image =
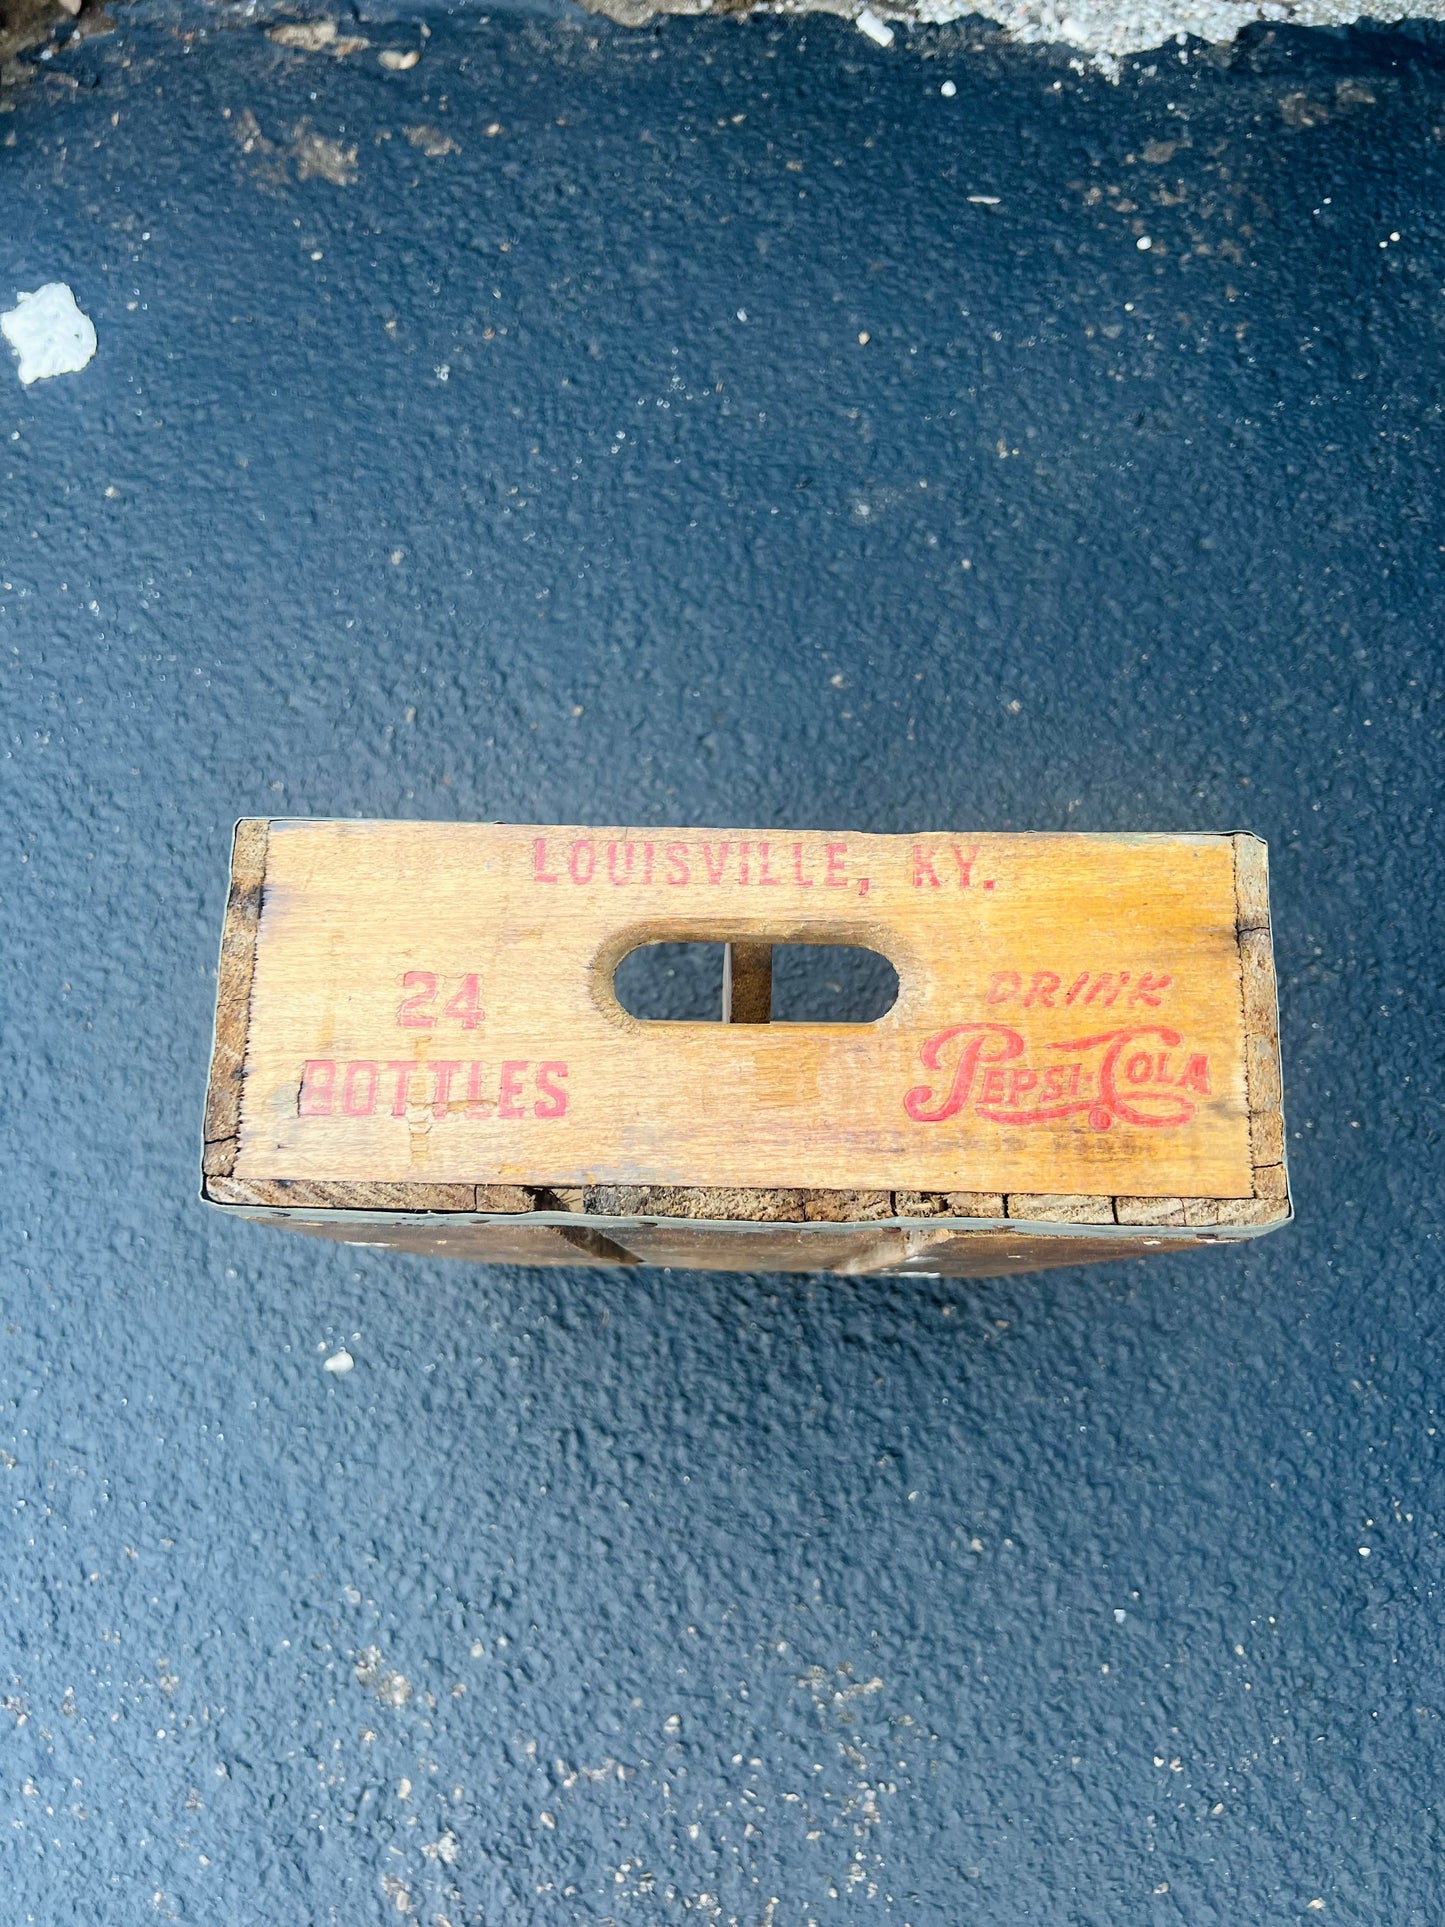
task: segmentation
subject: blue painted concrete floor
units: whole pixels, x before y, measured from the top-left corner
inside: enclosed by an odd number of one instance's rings
[[[100,335],[90,368],[25,390],[0,367],[0,661],[4,662],[3,1559],[1,1917],[42,1927],[416,1922],[495,1927],[1369,1923],[1439,1927],[1441,1870],[1441,486],[1445,103],[1440,36],[1256,33],[1232,50],[1168,49],[1105,79],[964,28],[872,48],[844,21],[674,22],[634,35],[576,15],[362,22],[366,51],[306,55],[203,11],[127,13],[0,104],[2,293],[68,280]],[[348,815],[826,826],[1258,830],[1271,841],[1296,1225],[1247,1248],[983,1284],[469,1268],[331,1248],[209,1215],[196,1200],[198,1134],[230,824],[239,814]]]

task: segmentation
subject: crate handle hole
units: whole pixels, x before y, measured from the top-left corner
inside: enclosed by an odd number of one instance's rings
[[[633,949],[618,962],[613,979],[613,991],[623,1010],[640,1021],[824,1024],[872,1024],[884,1017],[897,1001],[900,980],[886,957],[864,945],[779,943],[742,939],[732,942],[652,942]]]

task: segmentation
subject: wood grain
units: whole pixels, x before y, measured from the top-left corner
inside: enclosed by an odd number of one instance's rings
[[[1010,1194],[1007,1199],[1007,1214],[1010,1219],[1040,1222],[1063,1222],[1086,1225],[1115,1223],[1115,1216],[1112,1199],[1094,1195]]]
[[[1232,840],[1235,848],[1237,924],[1240,931],[1268,931],[1270,927],[1268,884],[1268,848],[1263,840],[1249,833],[1236,833]]]
[[[235,1165],[256,942],[265,873],[269,826],[266,820],[245,819],[237,823],[233,835],[231,874],[217,973],[217,998],[210,1078],[208,1083],[204,1127],[205,1149],[202,1165],[207,1176],[229,1176]]]
[[[1138,1198],[1125,1196],[1114,1199],[1116,1221],[1121,1224],[1181,1226],[1185,1224],[1185,1200],[1178,1198]]]
[[[858,836],[733,831],[533,829],[498,826],[276,822],[270,828],[235,1176],[252,1181],[654,1186],[695,1189],[1113,1196],[1252,1196],[1251,1109],[1247,1084],[1234,840],[1226,837]],[[896,1007],[875,1024],[652,1024],[628,1017],[612,995],[611,971],[638,944],[665,941],[861,943],[890,957],[901,981]],[[1109,1104],[1100,1091],[1107,1054],[1120,1037]]]
[[[932,1193],[901,1191],[894,1195],[894,1215],[905,1218],[955,1217],[1000,1220],[1007,1216],[1005,1198],[1000,1194],[964,1192]]]
[[[367,1212],[452,1213],[494,1212],[512,1214],[531,1213],[537,1206],[532,1192],[521,1186],[382,1184],[303,1180],[247,1180],[223,1175],[210,1182],[208,1192],[217,1202],[311,1209],[331,1209]]]
[[[771,1021],[773,952],[771,945],[752,943],[726,943],[724,947],[722,1021],[726,1023],[747,1023],[764,1024]]]
[[[1282,1074],[1280,1062],[1277,988],[1269,913],[1267,847],[1261,840],[1248,834],[1235,835],[1237,927],[1240,952],[1241,992],[1246,1038],[1246,1081],[1250,1110],[1250,1135],[1254,1196],[1287,1203]]]

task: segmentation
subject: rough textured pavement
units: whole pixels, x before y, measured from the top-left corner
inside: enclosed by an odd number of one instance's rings
[[[365,26],[371,47],[340,59],[160,15],[86,44],[0,112],[2,294],[66,279],[100,334],[89,369],[26,391],[0,366],[0,658],[4,665],[3,1542],[3,1915],[16,1924],[733,1923],[738,1927],[1340,1922],[1432,1927],[1441,1920],[1440,1367],[1440,467],[1444,92],[1438,38],[1256,36],[1230,53],[1127,64],[1121,87],[960,31],[879,55],[842,24],[675,23],[643,36],[573,19]],[[989,1284],[472,1269],[334,1249],[210,1216],[195,1200],[198,1132],[230,823],[255,812],[905,828],[1257,829],[1272,841],[1296,1226],[1246,1249]]]

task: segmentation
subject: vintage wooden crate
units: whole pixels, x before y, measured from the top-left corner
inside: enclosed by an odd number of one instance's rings
[[[235,831],[205,1129],[203,1196],[225,1210],[351,1243],[498,1262],[628,1264],[767,1270],[991,1275],[1250,1238],[1289,1219],[1265,845],[1251,835],[908,835],[247,819]],[[770,947],[786,943],[863,945],[889,958],[900,982],[894,1007],[869,1025],[769,1022]],[[613,991],[617,963],[642,943],[679,940],[730,944],[729,1022],[644,1022],[626,1014]]]

